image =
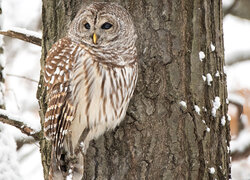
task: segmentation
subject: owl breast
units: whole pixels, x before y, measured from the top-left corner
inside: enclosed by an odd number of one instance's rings
[[[103,63],[97,57],[83,49],[81,49],[79,53],[73,68],[72,83],[72,96],[75,109],[75,116],[70,127],[73,148],[75,147],[81,134],[77,132],[82,132],[87,128],[90,130],[86,138],[86,144],[93,139],[98,137],[106,131],[106,130],[115,128],[125,116],[127,108],[135,87],[137,78],[137,64],[136,62],[120,66],[112,64]]]

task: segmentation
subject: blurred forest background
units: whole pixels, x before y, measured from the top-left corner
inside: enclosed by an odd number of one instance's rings
[[[232,139],[231,138],[230,148],[232,156],[232,180],[250,179],[250,77],[250,0],[223,0],[224,18],[224,37],[226,69],[228,83],[229,101],[229,115],[232,117],[230,122]],[[4,53],[0,58],[0,63],[5,65],[4,71],[5,75],[5,94],[4,94],[6,109],[13,114],[17,115],[26,123],[36,130],[40,130],[40,122],[38,112],[38,103],[36,97],[36,92],[39,78],[40,68],[41,47],[15,39],[3,37],[2,45],[4,49]],[[31,138],[24,135],[18,130],[9,126],[0,123],[0,179],[2,179],[1,174],[3,171],[14,179],[23,179],[27,180],[31,179],[42,180],[43,176],[39,148],[39,144]],[[2,3],[2,12],[1,21],[3,22],[1,29],[8,30],[14,27],[23,28],[34,31],[41,35],[41,12],[42,4],[41,0],[4,0]],[[8,166],[5,165],[3,159],[10,155]]]

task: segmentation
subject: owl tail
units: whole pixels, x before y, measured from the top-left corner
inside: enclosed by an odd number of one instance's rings
[[[77,180],[81,180],[83,176],[84,168],[84,156],[80,153],[76,156],[70,156],[70,154],[65,151],[59,154],[61,155],[56,155],[55,151],[52,151],[51,156],[51,162],[49,176],[49,180],[62,180],[67,179]]]

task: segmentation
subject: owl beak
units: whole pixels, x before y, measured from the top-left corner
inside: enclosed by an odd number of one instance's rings
[[[93,43],[96,44],[97,44],[97,36],[95,32],[93,35]]]

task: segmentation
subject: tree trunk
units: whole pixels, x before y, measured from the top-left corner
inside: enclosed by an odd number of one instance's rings
[[[137,48],[138,46],[139,76],[136,90],[132,99],[125,119],[117,129],[106,133],[97,140],[92,142],[87,152],[87,158],[85,162],[85,179],[167,179],[230,179],[229,156],[229,123],[227,116],[227,105],[226,76],[224,72],[224,52],[222,22],[222,7],[221,0],[209,0],[199,1],[177,0],[173,1],[165,0],[154,1],[150,0],[126,1],[117,0],[117,2],[129,10],[134,20],[138,35]],[[41,61],[42,67],[48,50],[54,42],[65,35],[70,21],[74,18],[79,8],[84,4],[89,4],[92,0],[76,0],[72,1],[62,0],[43,0],[43,55]],[[46,180],[48,175],[49,153],[49,145],[44,140],[41,144],[42,158]],[[40,100],[42,116],[46,107],[44,103],[44,89],[41,85],[37,93]],[[39,82],[42,86],[43,81]]]

